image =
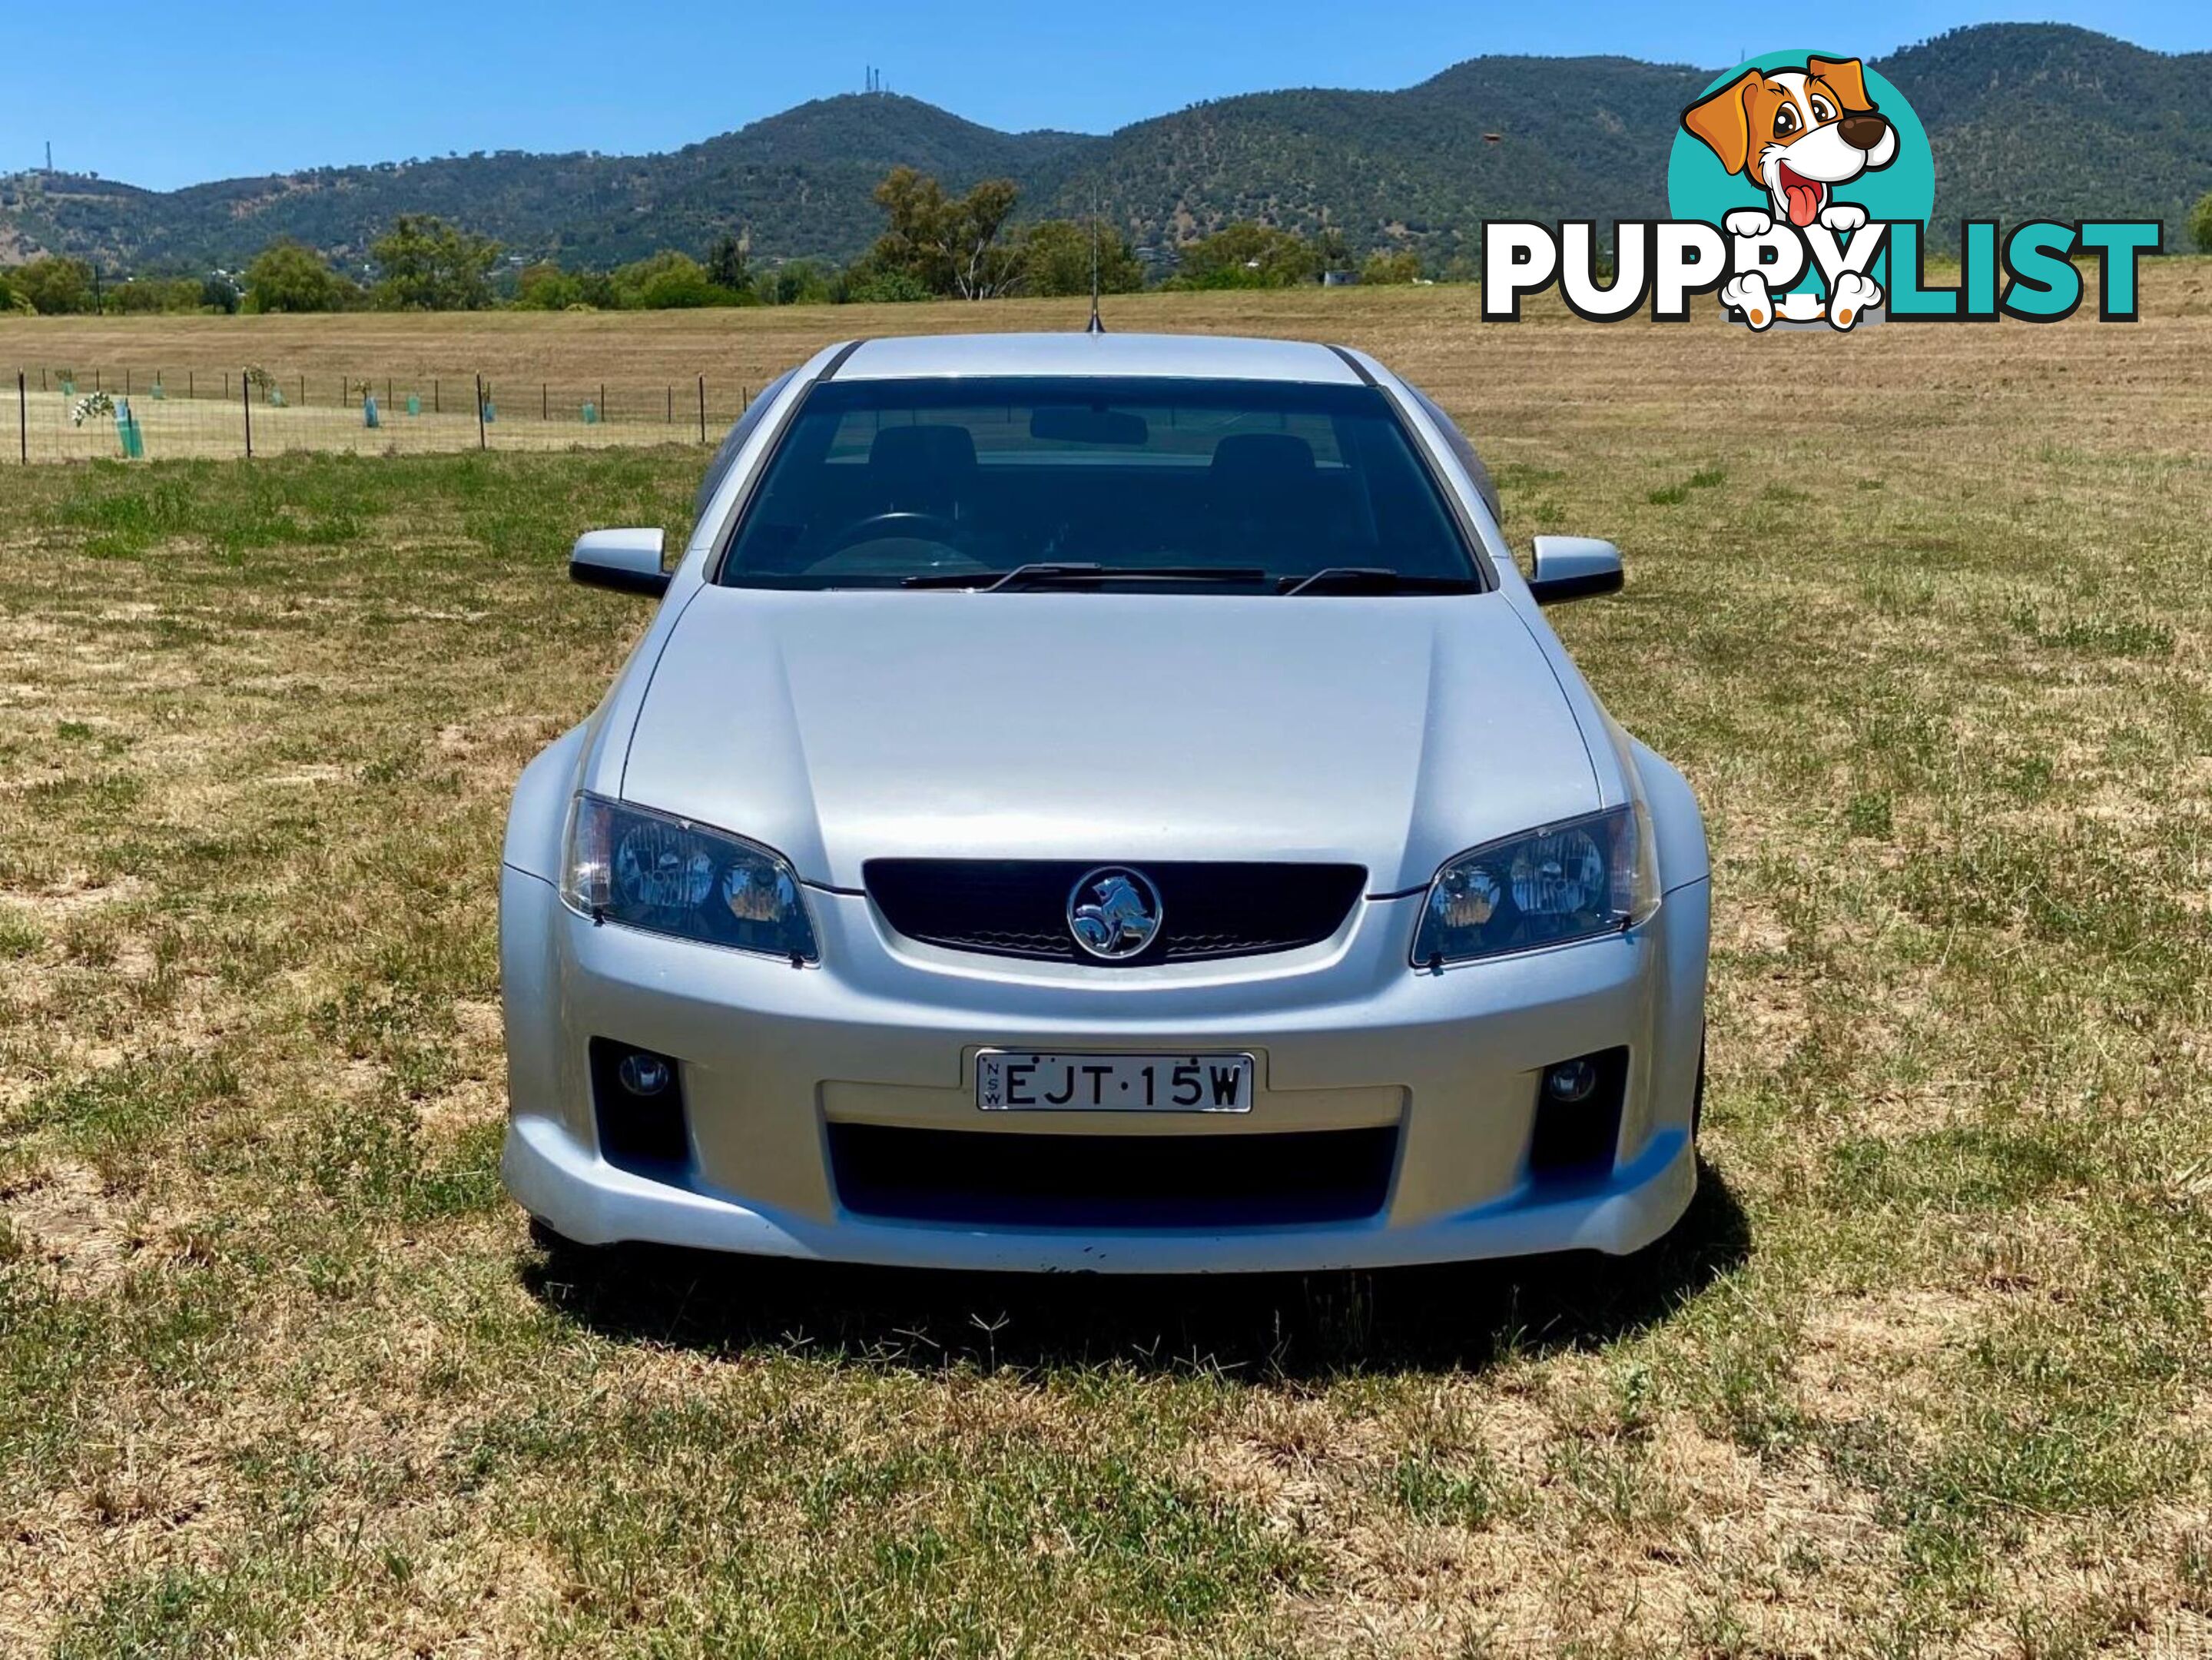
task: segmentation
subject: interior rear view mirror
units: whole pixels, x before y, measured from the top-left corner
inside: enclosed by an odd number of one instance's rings
[[[1045,405],[1033,410],[1030,424],[1030,437],[1037,440],[1096,445],[1139,446],[1148,441],[1149,429],[1146,417],[1133,411],[1098,406]]]

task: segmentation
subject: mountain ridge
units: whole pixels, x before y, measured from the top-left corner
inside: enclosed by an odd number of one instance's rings
[[[275,236],[292,236],[350,265],[398,212],[433,212],[499,239],[515,255],[602,268],[670,246],[697,252],[720,234],[745,234],[756,258],[852,258],[879,228],[871,190],[890,165],[911,164],[959,189],[983,177],[1010,176],[1022,187],[1022,216],[1085,215],[1099,201],[1139,246],[1165,251],[1231,219],[1259,218],[1308,232],[1332,225],[1357,249],[1412,245],[1437,264],[1472,247],[1482,218],[1643,217],[1663,214],[1665,164],[1680,112],[1714,76],[1707,69],[1598,56],[1473,58],[1394,92],[1305,88],[1224,96],[1096,135],[1044,130],[1008,134],[903,94],[855,94],[811,100],[673,151],[630,156],[511,151],[312,169],[150,191],[116,180],[37,173],[0,179],[0,261],[42,251],[96,257],[106,267],[149,272],[239,266]],[[1871,61],[1915,106],[1936,151],[1936,236],[1965,217],[2158,217],[2174,228],[2196,197],[2212,186],[2212,52],[2165,54],[2072,25],[1996,23],[1962,27]]]

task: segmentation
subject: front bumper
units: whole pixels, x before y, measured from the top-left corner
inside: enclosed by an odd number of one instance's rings
[[[823,966],[810,969],[592,923],[568,912],[545,881],[508,866],[502,877],[501,946],[512,1114],[503,1170],[509,1193],[560,1234],[586,1243],[636,1241],[853,1262],[965,1268],[1145,1272],[1304,1270],[1451,1261],[1579,1249],[1626,1254],[1662,1236],[1686,1208],[1696,1183],[1691,1129],[1703,1022],[1708,891],[1703,881],[1671,891],[1653,919],[1629,935],[1424,974],[1406,965],[1418,897],[1361,902],[1334,939],[1298,952],[1170,969],[1109,971],[980,958],[911,945],[890,933],[865,897],[811,891]],[[1356,1219],[1246,1225],[1066,1227],[864,1216],[841,1201],[831,1146],[834,1126],[893,1127],[988,1135],[1223,1137],[1392,1128],[1395,1156],[1381,1207]],[[1053,1050],[1246,1051],[1257,1060],[1256,1098],[1248,1115],[981,1113],[975,1104],[975,1055],[988,1046]],[[609,1162],[599,1146],[587,1050],[594,1037],[662,1052],[680,1061],[690,1153],[682,1168],[647,1174]],[[1528,1163],[1542,1070],[1559,1060],[1619,1046],[1630,1055],[1612,1170],[1565,1187],[1532,1177]]]

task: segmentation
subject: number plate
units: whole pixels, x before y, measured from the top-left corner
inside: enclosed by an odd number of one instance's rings
[[[985,1050],[977,1056],[977,1106],[986,1111],[1136,1111],[1242,1113],[1251,1110],[1255,1059],[1250,1054],[1216,1055],[1072,1054]]]

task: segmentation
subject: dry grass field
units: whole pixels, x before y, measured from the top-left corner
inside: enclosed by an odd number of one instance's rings
[[[240,317],[0,317],[0,373],[26,368],[36,390],[40,369],[75,368],[81,380],[101,366],[111,386],[129,368],[142,392],[159,370],[172,387],[262,364],[283,382],[305,374],[313,401],[323,402],[345,375],[465,386],[475,374],[523,398],[544,381],[580,388],[604,382],[684,388],[702,374],[711,385],[760,385],[827,342],[870,335],[1006,329],[1081,329],[1089,303],[1079,298],[962,304],[804,307],[626,313],[362,313]],[[1475,339],[1478,289],[1449,286],[1106,295],[1103,318],[1116,331],[1243,331],[1347,340],[1398,351],[1438,333],[1459,344],[1470,362],[1523,356],[1510,327],[1487,345]],[[2146,337],[2160,322],[2212,309],[2212,259],[2175,258],[2154,264],[2145,283]],[[1617,329],[1581,329],[1549,298],[1530,302],[1530,331],[1559,323],[1587,346],[1615,338]],[[1955,283],[1956,270],[1933,264],[1929,281]]]
[[[640,605],[562,581],[568,540],[592,524],[685,523],[696,447],[0,469],[0,1653],[65,1657],[264,1655],[2097,1655],[2212,1652],[2212,266],[2156,269],[2139,326],[1884,327],[1849,340],[1692,326],[1477,325],[1465,290],[1117,300],[1109,325],[1316,334],[1372,348],[1436,392],[1489,453],[1516,542],[1543,528],[1614,537],[1630,561],[1627,593],[1557,617],[1610,708],[1691,775],[1714,839],[1717,935],[1704,1195],[1678,1236],[1644,1256],[1303,1280],[1133,1284],[822,1271],[650,1252],[549,1260],[502,1199],[494,873],[507,790],[527,757],[590,708],[645,618]],[[459,365],[508,377],[771,372],[842,333],[1077,323],[1079,306],[629,316],[0,324],[27,358]]]
[[[635,313],[363,313],[176,318],[0,318],[0,368],[28,368],[35,387],[39,368],[106,367],[110,381],[128,365],[145,386],[158,368],[173,386],[188,373],[210,378],[260,363],[283,380],[307,374],[313,394],[344,375],[443,380],[459,388],[479,373],[495,385],[535,389],[543,381],[582,386],[605,381],[686,387],[702,374],[714,382],[762,384],[829,341],[863,335],[1003,328],[1082,328],[1089,301],[1065,300],[963,304],[766,307]],[[1474,289],[1321,290],[1261,297],[1223,295],[1108,296],[1103,307],[1108,325],[1121,331],[1255,325],[1281,332],[1321,326],[1317,315],[1431,314],[1434,299],[1472,300]]]

